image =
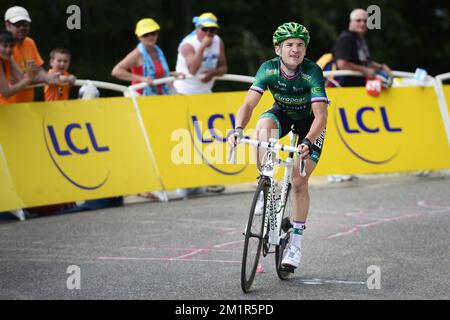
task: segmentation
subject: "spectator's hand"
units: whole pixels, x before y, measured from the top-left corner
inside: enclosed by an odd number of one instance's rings
[[[381,68],[389,74],[392,75],[392,71],[388,65],[384,64],[382,64]]]
[[[44,79],[47,84],[52,85],[61,85],[62,83],[60,79],[60,73],[56,72],[54,73],[46,73],[45,75],[45,79]]]
[[[182,80],[186,78],[186,75],[183,73],[179,72],[175,72],[174,74],[173,72],[173,76],[178,80]]]
[[[152,86],[154,82],[152,78],[148,77],[147,77],[145,78],[144,78],[142,82],[146,83],[150,86]]]
[[[373,78],[375,77],[376,73],[375,69],[370,68],[368,67],[364,67],[364,74],[366,77]]]
[[[28,69],[24,74],[24,79],[25,79],[27,84],[29,84],[33,82],[36,78],[38,75],[38,70],[36,69]]]
[[[213,41],[213,37],[205,36],[202,41],[201,43],[201,47],[205,48],[210,46],[211,45]]]
[[[76,79],[76,77],[72,75],[68,76],[64,76],[62,74],[59,78],[61,84],[68,84],[73,85],[75,83]]]
[[[201,82],[206,83],[210,81],[211,81],[211,80],[214,76],[214,70],[213,70],[206,72],[200,76]]]

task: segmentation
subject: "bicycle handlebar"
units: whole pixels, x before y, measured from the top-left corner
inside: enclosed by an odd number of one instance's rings
[[[263,148],[271,150],[278,150],[296,153],[297,155],[301,155],[301,151],[299,148],[285,145],[278,144],[273,142],[268,142],[256,140],[246,139],[240,139],[239,142],[241,144],[245,144],[252,145],[259,148]],[[305,160],[302,158],[300,168],[300,174],[302,177],[306,176],[306,171]],[[234,164],[236,163],[235,156],[235,146],[233,146],[230,152],[229,161],[230,163]]]

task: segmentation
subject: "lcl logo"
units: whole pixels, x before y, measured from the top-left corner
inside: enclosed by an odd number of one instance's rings
[[[219,143],[225,148],[227,143],[227,131],[235,127],[235,118],[234,114],[230,114],[226,115],[222,114],[213,114],[208,116],[206,121],[199,120],[199,116],[191,114],[189,123],[190,133],[193,141],[193,145],[196,151],[202,158],[205,163],[213,170],[224,175],[235,175],[239,174],[245,170],[247,166],[244,167],[235,171],[230,171],[229,166],[225,165],[218,166],[223,159],[211,159],[202,152],[202,146],[210,144]],[[206,123],[208,127],[207,131],[203,132],[202,123]]]
[[[103,154],[111,152],[109,146],[101,145],[96,136],[92,123],[87,122],[82,124],[78,123],[72,123],[65,126],[62,130],[58,130],[55,125],[44,125],[44,134],[46,146],[49,154],[53,162],[64,178],[77,187],[86,190],[94,190],[103,186],[109,178],[109,171],[98,180],[99,182],[89,185],[85,183],[80,183],[79,180],[83,180],[88,173],[81,177],[76,178],[67,172],[72,171],[65,167],[64,161],[76,156],[81,157],[79,162],[74,164],[78,167],[89,167],[91,163],[82,163],[83,158],[91,154]]]
[[[383,136],[389,135],[391,141],[395,140],[392,138],[403,132],[402,128],[392,122],[389,117],[388,110],[385,106],[376,107],[370,106],[364,106],[356,109],[339,107],[335,115],[335,123],[340,139],[349,151],[358,158],[370,164],[384,164],[393,160],[399,152],[398,148],[393,151],[391,150],[389,155],[380,155],[377,157],[364,155],[364,152],[370,149],[381,150],[379,141],[383,141]],[[357,139],[367,142],[362,144],[365,148],[355,147],[351,142]]]
[[[90,152],[89,146],[77,146],[73,140],[72,135],[72,131],[76,129],[79,131],[83,131],[83,128],[80,124],[74,123],[67,126],[64,131],[64,137],[68,147],[73,153],[82,155]],[[47,126],[48,132],[51,138],[54,150],[60,156],[68,156],[72,154],[69,150],[63,150],[60,146],[55,130],[53,126]],[[91,145],[94,152],[108,152],[111,150],[106,146],[100,147],[97,142],[91,123],[86,123],[85,125],[87,133],[90,139]]]

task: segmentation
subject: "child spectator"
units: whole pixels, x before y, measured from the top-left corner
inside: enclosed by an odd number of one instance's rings
[[[75,83],[76,77],[68,72],[70,65],[71,60],[71,56],[70,52],[66,49],[60,48],[55,48],[50,53],[50,67],[49,73],[55,73],[59,74],[61,85],[46,85],[44,89],[44,93],[45,101],[68,100],[71,86]]]
[[[37,75],[36,69],[31,66],[24,75],[12,56],[16,41],[13,35],[8,31],[0,31],[0,104],[14,103],[10,99],[10,98],[27,87]]]

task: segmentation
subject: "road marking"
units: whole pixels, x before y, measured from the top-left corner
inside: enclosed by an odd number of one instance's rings
[[[299,279],[298,281],[304,284],[313,285],[336,284],[361,285],[366,285],[366,282],[358,281],[337,280],[324,280],[315,278],[313,279]]]

